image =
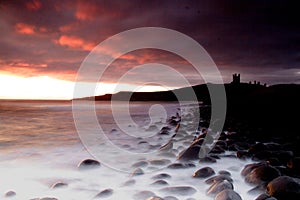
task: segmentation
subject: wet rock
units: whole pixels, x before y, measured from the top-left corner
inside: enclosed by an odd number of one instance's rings
[[[279,176],[280,176],[280,172],[275,168],[271,166],[267,165],[263,165],[254,169],[245,177],[245,181],[249,183],[260,184],[266,183],[270,181]]]
[[[101,166],[100,162],[96,160],[92,159],[86,159],[82,161],[81,161],[78,166],[78,169],[87,169],[99,167]]]
[[[156,159],[152,160],[149,160],[149,163],[152,165],[166,165],[170,163],[171,161],[167,159]]]
[[[248,151],[242,150],[239,151],[238,150],[236,156],[237,154],[237,158],[242,159],[246,159],[251,157],[251,155]]]
[[[257,161],[263,160],[267,160],[268,158],[272,157],[272,152],[268,151],[263,151],[259,152],[255,154],[252,156],[252,160]]]
[[[160,151],[168,151],[172,150],[173,146],[173,141],[171,140],[170,139],[167,143],[159,148]]]
[[[162,174],[158,174],[152,177],[152,179],[156,180],[157,179],[167,179],[171,178],[171,175],[164,173],[160,173]]]
[[[233,190],[233,184],[226,180],[223,181],[214,183],[214,184],[210,186],[210,187],[207,191],[207,195],[215,195],[226,189],[230,189]]]
[[[220,192],[216,195],[215,200],[242,200],[241,196],[237,193],[231,189],[226,189]]]
[[[195,165],[191,163],[173,163],[167,166],[168,169],[183,169],[193,167],[195,167]]]
[[[102,198],[106,198],[111,196],[113,194],[113,190],[111,189],[106,189],[102,191],[95,196],[94,199]]]
[[[249,194],[256,195],[261,193],[265,191],[266,189],[266,183],[262,183],[264,184],[260,184],[254,187],[247,192]]]
[[[199,159],[199,152],[201,147],[198,145],[193,145],[189,147],[185,150],[181,152],[180,153],[178,157],[178,160],[187,161]]]
[[[16,192],[14,191],[10,191],[6,192],[4,196],[7,197],[11,197],[16,196]]]
[[[157,196],[154,196],[147,198],[147,200],[165,200],[162,198]]]
[[[170,132],[168,132],[172,129],[170,127],[166,126],[164,127],[162,127],[162,128],[159,132],[160,135],[169,135]]]
[[[207,178],[215,174],[215,172],[212,168],[208,167],[203,167],[205,168],[202,168],[196,171],[193,175],[194,178]]]
[[[199,162],[202,163],[216,163],[217,162],[215,158],[208,156],[203,157],[205,158],[200,158]]]
[[[241,175],[244,176],[248,175],[251,171],[258,167],[265,165],[266,165],[266,162],[260,162],[258,163],[254,163],[246,165],[242,171],[241,170]]]
[[[294,155],[292,151],[286,151],[280,150],[282,151],[274,151],[272,152],[272,156],[270,157],[274,157],[276,158],[284,165],[286,165],[286,163],[290,162],[288,161],[292,159]]]
[[[271,181],[267,186],[267,193],[273,197],[274,197],[279,200],[295,199],[300,199],[300,179],[287,176],[280,176]]]
[[[170,152],[161,152],[157,155],[160,157],[172,158],[176,158],[177,157],[174,153]]]
[[[300,157],[297,157],[290,159],[288,163],[287,162],[287,167],[293,171],[294,172],[298,174],[300,173]]]
[[[148,166],[148,162],[146,161],[139,161],[135,163],[130,167],[138,168],[140,167],[144,167]]]
[[[166,200],[180,200],[178,198],[171,196],[167,196],[162,199]]]
[[[184,196],[188,196],[192,195],[198,191],[194,188],[189,186],[175,186],[173,187],[167,187],[160,190],[161,192],[166,193],[174,194]]]
[[[221,170],[218,172],[220,175],[224,175],[231,176],[231,173],[225,170]]]
[[[255,200],[276,200],[276,199],[266,194],[262,194],[258,196]]]
[[[215,182],[220,182],[226,180],[232,183],[233,181],[233,179],[229,176],[225,174],[220,174],[222,175],[218,175],[210,178],[205,181],[205,183],[210,184],[217,183]]]
[[[148,191],[144,190],[146,191],[141,191],[133,195],[133,199],[135,200],[139,200],[146,199],[151,197],[156,196],[155,193],[151,192],[152,191]]]
[[[135,169],[132,173],[131,176],[137,176],[145,174],[144,173],[144,171],[140,168]]]
[[[267,150],[267,146],[265,144],[258,142],[260,143],[253,144],[255,145],[250,146],[249,151],[249,153],[254,154]]]
[[[165,185],[163,186],[168,185],[169,185],[167,181],[163,180],[158,180],[152,183],[151,184],[151,185],[156,186],[160,186]]]
[[[137,182],[133,179],[131,179],[127,181],[122,184],[122,186],[131,186],[135,184]]]
[[[54,183],[51,187],[52,189],[63,188],[67,187],[69,185],[67,183],[61,182],[56,182],[58,183]]]
[[[214,148],[209,152],[211,153],[220,154],[225,152],[225,148],[224,150],[221,146],[214,146]]]

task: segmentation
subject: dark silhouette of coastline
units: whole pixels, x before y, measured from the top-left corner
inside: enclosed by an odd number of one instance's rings
[[[260,132],[264,132],[263,135],[274,134],[272,135],[284,134],[297,136],[299,132],[299,119],[300,85],[296,84],[280,84],[268,86],[262,85],[258,82],[254,81],[254,83],[240,83],[240,74],[233,74],[233,81],[224,85],[227,98],[227,117],[225,125],[225,129],[233,125],[231,124],[241,123],[245,126],[249,126],[245,131],[249,132],[251,129],[255,129],[256,136]],[[177,101],[177,98],[175,94],[179,94],[182,99],[187,101],[192,100],[188,92],[191,88],[182,88],[171,91],[153,92],[121,92],[114,94],[108,94],[100,96],[81,98],[84,100],[109,101],[112,99],[121,101],[130,99],[130,101]],[[221,86],[222,85],[208,83],[208,84],[197,85],[192,87],[199,101],[206,105],[210,105],[210,97],[207,85],[212,88]],[[210,116],[210,109],[203,109],[201,115],[207,118]]]

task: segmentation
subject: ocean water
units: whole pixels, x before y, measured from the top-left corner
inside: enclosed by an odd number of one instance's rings
[[[142,191],[150,191],[159,197],[173,196],[179,199],[187,199],[191,197],[197,199],[214,199],[205,194],[209,186],[201,179],[192,178],[193,173],[198,169],[205,166],[210,166],[217,172],[221,170],[228,170],[232,174],[234,189],[245,199],[255,199],[255,195],[246,193],[253,187],[246,184],[240,174],[243,167],[251,161],[242,161],[232,158],[223,158],[216,163],[206,164],[195,162],[196,167],[177,170],[165,168],[171,163],[176,162],[176,155],[188,145],[188,141],[194,137],[193,132],[182,129],[178,132],[185,135],[178,134],[172,140],[173,147],[163,154],[159,151],[159,147],[169,141],[175,129],[171,126],[170,135],[160,136],[156,134],[163,126],[168,126],[167,119],[178,112],[181,116],[193,113],[194,106],[189,104],[183,106],[175,103],[165,102],[139,102],[131,103],[129,107],[120,102],[115,103],[113,113],[110,102],[97,102],[94,108],[100,128],[90,123],[88,108],[84,102],[76,108],[78,113],[83,118],[79,121],[74,121],[71,102],[65,101],[17,101],[1,100],[0,105],[0,199],[6,198],[5,193],[12,190],[17,194],[9,199],[22,199],[22,200],[46,197],[52,197],[62,200],[92,199],[100,192],[105,189],[113,189],[113,194],[105,199],[147,199],[136,196]],[[83,160],[94,156],[101,162],[101,167],[87,170],[78,170],[77,165]],[[163,188],[172,186],[188,186],[194,188],[196,192],[188,194],[173,193],[164,192]],[[157,186],[150,184],[156,181],[151,177],[161,173],[168,173],[172,178],[165,179],[169,186]],[[136,169],[131,165],[140,161],[146,161],[146,165],[141,167],[145,174],[138,176],[132,176],[131,172]],[[54,189],[50,187],[57,182],[66,182],[67,187]],[[191,127],[193,123],[192,117],[190,122],[185,122],[184,127]],[[107,139],[106,143],[98,140],[99,134]],[[123,184],[129,180],[134,180],[134,184],[127,186]],[[78,134],[76,128],[82,127],[83,132]]]

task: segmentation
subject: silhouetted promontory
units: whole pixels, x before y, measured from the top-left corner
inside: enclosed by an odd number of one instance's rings
[[[256,133],[259,131],[263,131],[265,136],[267,131],[270,134],[286,134],[290,135],[299,133],[299,117],[300,111],[299,107],[300,97],[300,85],[296,84],[280,84],[268,86],[262,85],[258,82],[252,83],[240,83],[238,78],[237,80],[230,83],[224,84],[227,101],[227,118],[225,126],[229,126],[233,120],[243,124],[247,124],[249,127],[248,132],[252,128],[256,128]],[[86,99],[100,101],[118,100],[143,101],[178,101],[176,94],[180,96],[180,101],[184,101],[195,100],[189,95],[192,88],[197,97],[198,101],[203,102],[204,105],[211,105],[208,87],[213,88],[221,87],[222,85],[208,83],[200,85],[193,86],[190,88],[182,88],[170,91],[152,92],[121,92],[114,94],[108,94],[100,96],[85,98]],[[210,113],[210,110],[206,111],[204,110],[200,115],[209,117]]]

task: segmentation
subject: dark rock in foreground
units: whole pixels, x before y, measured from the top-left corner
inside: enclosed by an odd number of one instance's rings
[[[101,198],[105,198],[111,196],[113,194],[113,190],[111,189],[106,189],[102,191],[97,194],[94,198],[94,199]]]
[[[215,200],[242,200],[241,196],[237,193],[234,191],[230,189],[226,189],[222,191],[216,195]]]
[[[175,186],[173,187],[167,187],[160,190],[161,191],[164,193],[168,193],[173,194],[184,196],[189,196],[197,192],[197,190],[192,187],[188,186]]]
[[[215,195],[226,189],[228,189],[233,190],[234,188],[233,189],[233,184],[230,182],[226,180],[218,182],[217,182],[210,186],[210,187],[207,192],[207,195]]]
[[[212,168],[208,167],[203,167],[205,168],[202,168],[196,171],[193,176],[195,178],[207,178],[215,174],[215,172]]]
[[[12,197],[16,196],[16,192],[14,191],[9,191],[5,193],[5,197]]]
[[[263,165],[254,169],[245,177],[245,181],[249,183],[260,184],[268,183],[270,181],[280,176],[280,172],[275,168],[271,166],[267,165]]]
[[[267,190],[268,194],[275,198],[279,200],[296,200],[300,199],[300,179],[287,176],[281,176],[271,181],[267,186]]]
[[[98,167],[102,166],[101,165],[99,161],[92,159],[86,159],[82,161],[81,161],[78,166],[78,169],[88,169]]]

